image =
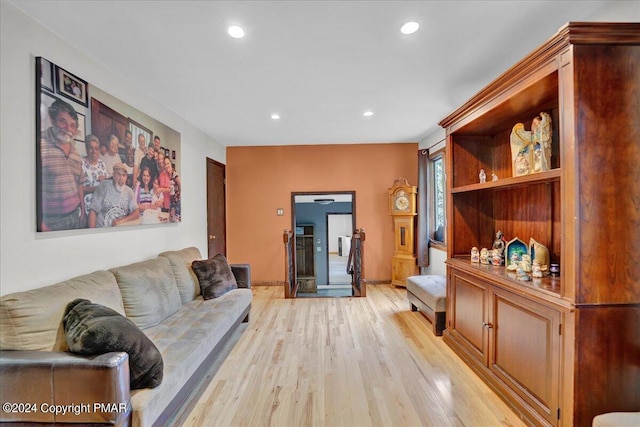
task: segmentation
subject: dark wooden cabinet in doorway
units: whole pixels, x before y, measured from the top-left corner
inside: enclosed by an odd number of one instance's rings
[[[207,207],[208,239],[208,253],[209,259],[217,254],[222,254],[226,256],[226,207],[225,184],[225,165],[208,158],[207,159]]]

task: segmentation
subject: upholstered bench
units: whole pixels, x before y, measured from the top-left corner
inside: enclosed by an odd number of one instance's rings
[[[596,416],[593,420],[592,427],[635,427],[640,426],[640,412],[614,412],[612,413],[607,413]]]
[[[432,324],[433,333],[437,336],[441,336],[445,327],[446,313],[446,280],[444,276],[434,275],[419,275],[406,278],[406,283],[407,295],[410,302],[412,311],[420,311]]]

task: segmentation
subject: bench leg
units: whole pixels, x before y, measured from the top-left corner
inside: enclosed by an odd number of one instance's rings
[[[411,304],[411,311],[414,312],[418,311],[418,309],[412,302]]]
[[[435,320],[433,323],[433,333],[437,336],[442,336],[443,331],[445,328],[446,316],[446,312],[436,312],[435,315]]]

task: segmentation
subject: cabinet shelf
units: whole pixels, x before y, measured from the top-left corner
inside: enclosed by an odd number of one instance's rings
[[[560,167],[552,170],[523,176],[504,178],[497,181],[489,181],[485,183],[478,183],[451,188],[451,193],[455,194],[468,192],[490,190],[505,190],[533,184],[557,181],[560,179],[561,171]]]
[[[471,263],[470,256],[457,256],[447,260],[447,264],[453,266],[459,270],[466,271],[518,294],[524,294],[536,296],[538,298],[555,305],[559,308],[570,309],[570,303],[561,299],[561,282],[559,278],[547,276],[542,278],[534,278],[530,281],[520,281],[516,279],[516,273],[508,270],[503,266],[497,266],[474,263]]]

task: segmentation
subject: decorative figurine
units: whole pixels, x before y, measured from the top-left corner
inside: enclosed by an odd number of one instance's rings
[[[503,265],[504,258],[503,257],[502,252],[498,249],[493,248],[492,251],[491,264],[495,266],[499,266]]]
[[[527,273],[532,271],[531,266],[531,258],[529,254],[524,254],[521,256],[520,267]]]
[[[508,266],[507,265],[507,270],[514,271],[515,271],[519,268],[520,258],[519,254],[515,252],[513,252],[510,257],[510,262]]]
[[[486,174],[484,170],[485,169],[481,169],[479,175],[479,182],[482,183],[486,183]]]
[[[494,173],[492,173],[492,181],[498,181],[498,176]]]
[[[492,248],[498,251],[498,255],[500,256],[501,260],[504,260],[504,252],[506,243],[502,232],[497,230],[496,235],[496,239],[494,240]],[[499,265],[503,265],[502,261]]]
[[[524,281],[530,281],[531,279],[527,273],[522,269],[520,268],[518,268],[516,273],[517,275],[517,280]]]
[[[480,257],[479,252],[477,247],[473,247],[471,250],[471,262],[474,263],[479,263],[480,261]]]
[[[513,176],[521,176],[529,174],[531,171],[532,156],[531,155],[531,132],[524,129],[524,125],[521,123],[517,123],[513,128],[510,137],[510,141],[512,157],[512,164]]]
[[[560,269],[559,264],[555,264],[555,263],[550,265],[550,270],[551,276],[555,277],[559,277],[560,275]]]
[[[543,277],[543,273],[541,269],[540,263],[536,260],[534,260],[532,266],[532,277],[537,278],[541,278]]]
[[[517,236],[505,244],[505,259],[510,260],[510,264],[507,267],[508,270],[516,270],[519,265],[523,255],[529,253],[529,249],[527,245],[521,240]]]
[[[549,268],[550,260],[549,251],[547,247],[539,243],[531,237],[529,244],[531,260],[538,261],[542,272],[547,272]]]
[[[551,168],[551,154],[552,132],[551,119],[550,115],[542,111],[540,115],[533,119],[531,131],[532,135],[533,159],[533,167],[532,172],[538,172],[549,171]]]
[[[482,248],[481,252],[480,253],[480,260],[481,264],[483,264],[487,265],[490,263],[489,260],[489,252],[487,248]]]

